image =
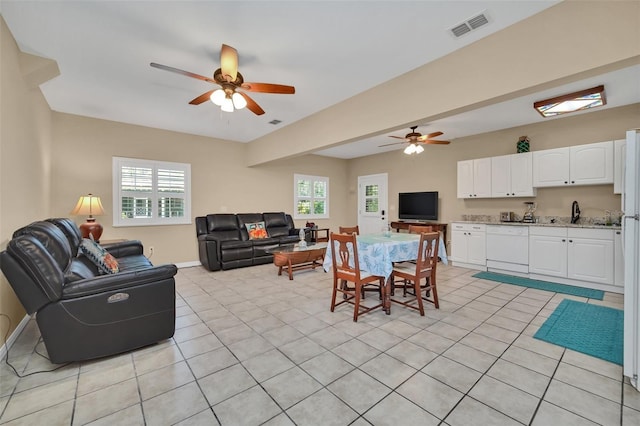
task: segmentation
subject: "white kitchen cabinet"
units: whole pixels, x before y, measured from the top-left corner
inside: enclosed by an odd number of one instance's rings
[[[457,167],[457,198],[486,198],[491,197],[491,158],[478,159],[459,161]]]
[[[572,280],[610,285],[614,284],[614,231],[607,229],[595,229],[552,227],[530,227],[529,246],[529,273],[564,278]]]
[[[626,154],[626,138],[621,140],[614,140],[614,194],[622,194],[624,187],[624,170]]]
[[[480,224],[452,223],[451,242],[451,254],[450,259],[455,265],[485,270],[486,264],[486,225]]]
[[[602,229],[592,229],[568,228],[567,253],[568,267],[567,274],[567,278],[610,285],[614,284],[614,235],[612,230]]]
[[[600,184],[609,184],[613,183],[613,141],[602,142],[584,145],[574,146],[570,148],[570,172],[571,184],[581,185]]]
[[[561,227],[530,227],[529,232],[529,273],[560,277],[567,277],[567,228]]]
[[[621,230],[615,230],[614,233],[614,285],[621,288],[624,288],[624,258],[622,244],[622,234]]]
[[[533,176],[532,172],[533,154],[530,152],[494,157],[491,158],[491,191],[492,197],[522,197],[535,196],[536,192],[533,186]]]
[[[570,178],[569,174],[570,148],[567,147],[533,152],[533,186],[538,187],[563,186],[569,183]]]
[[[607,184],[613,183],[613,164],[614,150],[613,141],[602,142],[533,152],[533,187],[548,187],[557,186]]]

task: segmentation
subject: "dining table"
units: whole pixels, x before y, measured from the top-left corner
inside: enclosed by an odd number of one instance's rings
[[[371,275],[381,276],[385,278],[385,283],[383,291],[383,308],[386,313],[390,313],[393,263],[415,260],[417,259],[420,239],[420,234],[397,233],[384,233],[357,235],[357,244],[358,258],[360,269]],[[329,273],[332,269],[332,241],[327,247],[323,265],[324,270]],[[443,264],[449,264],[444,243],[441,237],[439,240],[438,255]]]

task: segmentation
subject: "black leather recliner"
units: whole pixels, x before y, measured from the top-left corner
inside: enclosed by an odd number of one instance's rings
[[[68,219],[49,219],[33,223],[16,231],[4,251],[0,252],[0,267],[28,314],[37,313],[36,319],[51,361],[57,363],[86,360],[115,354],[145,346],[173,336],[175,328],[175,265],[153,266],[143,254],[142,244],[137,240],[104,247],[118,260],[120,273],[102,275],[90,260],[78,252],[82,237],[75,223]]]

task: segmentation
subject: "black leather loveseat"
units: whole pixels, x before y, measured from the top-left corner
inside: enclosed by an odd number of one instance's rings
[[[0,253],[0,267],[28,314],[37,313],[36,319],[50,359],[55,363],[85,360],[119,353],[148,345],[173,336],[175,327],[175,286],[174,275],[178,272],[175,265],[153,266],[143,254],[142,244],[138,241],[129,241],[105,247],[116,260],[120,272],[102,274],[96,264],[83,254],[78,254],[81,245],[83,249],[89,241],[84,241],[75,223],[68,219],[50,219],[32,223],[14,233],[5,250]]]
[[[265,251],[271,248],[281,245],[292,244],[298,242],[300,229],[296,229],[291,216],[282,212],[269,212],[265,213],[223,214],[210,214],[206,216],[195,217],[198,242],[200,263],[210,271],[225,270],[254,265],[269,263],[273,261],[273,255]],[[264,222],[267,234],[266,238],[250,239],[247,229],[247,224],[254,224]]]

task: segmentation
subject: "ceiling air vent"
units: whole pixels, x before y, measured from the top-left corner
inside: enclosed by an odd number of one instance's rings
[[[276,125],[281,123],[283,121],[276,119],[275,119],[271,121],[270,120],[269,124]]]
[[[486,14],[483,12],[478,15],[473,17],[458,25],[457,25],[450,30],[455,37],[459,37],[476,29],[488,23],[489,22]]]
[[[463,23],[451,29],[451,30],[454,35],[454,36],[459,37],[471,31],[471,28],[465,23]]]

